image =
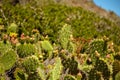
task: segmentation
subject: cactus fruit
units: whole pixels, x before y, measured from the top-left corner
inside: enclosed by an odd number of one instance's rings
[[[77,80],[74,76],[70,75],[66,75],[64,78],[64,80]]]
[[[10,69],[12,66],[13,68],[13,66],[17,60],[17,53],[16,55],[15,51],[11,50],[8,50],[8,51],[4,53],[4,54],[0,56],[0,68],[4,70],[1,71],[5,70],[3,71]]]
[[[55,61],[56,61],[52,70],[50,76],[49,80],[59,80],[62,68],[61,63],[61,59],[60,58],[56,58]]]
[[[39,63],[39,59],[35,56],[34,55],[24,58],[23,63],[22,61],[22,65],[25,69],[27,73],[36,72],[38,67],[39,67],[40,61]]]
[[[78,62],[72,57],[73,58],[69,58],[62,61],[62,63],[66,72],[67,68],[68,69],[70,74],[77,74],[78,72]]]
[[[71,31],[72,33],[71,29],[71,26],[67,24],[65,24],[62,28],[59,33],[59,40],[61,45],[63,49],[67,49],[69,41],[70,41],[70,35],[72,35]]]
[[[31,44],[19,44],[21,45],[17,46],[17,54],[18,54],[20,58],[22,58],[36,54],[35,53],[35,47]]]

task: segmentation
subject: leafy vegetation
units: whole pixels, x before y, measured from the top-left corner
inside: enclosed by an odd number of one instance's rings
[[[68,6],[57,3],[50,1],[50,3],[39,6],[33,1],[23,6],[19,4],[13,5],[6,2],[0,8],[0,45],[0,80],[6,80],[6,78],[13,80],[111,80],[111,79],[115,80],[119,80],[120,76],[120,38],[120,26],[110,20],[100,16],[92,12],[86,10],[80,7],[76,7]]]

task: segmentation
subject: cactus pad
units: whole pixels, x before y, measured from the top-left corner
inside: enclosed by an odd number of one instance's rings
[[[69,58],[67,59],[62,61],[62,63],[64,67],[65,71],[66,70],[68,69],[70,74],[77,74],[78,72],[78,62],[73,58]]]
[[[49,80],[59,80],[62,68],[61,63],[61,59],[59,58],[54,59],[56,60],[55,64],[50,76]]]
[[[41,42],[41,45],[42,49],[46,50],[47,51],[52,51],[53,49],[53,48],[49,41],[45,40]]]
[[[0,57],[0,63],[3,65],[0,65],[0,68],[3,68],[5,70],[3,71],[10,69],[12,66],[13,68],[13,66],[17,60],[17,53],[16,55],[15,51],[11,50],[9,50],[6,52],[1,56]]]
[[[105,80],[109,80],[110,76],[110,71],[108,67],[108,66],[104,60],[100,59],[99,58],[96,62],[95,66],[96,70],[102,73],[103,77]]]
[[[89,80],[101,80],[102,76],[103,75],[99,72],[94,68],[90,70],[92,71],[89,72]]]
[[[116,80],[120,80],[120,71],[116,74],[115,79]]]
[[[18,46],[17,47],[17,54],[18,54],[20,58],[22,58],[36,54],[35,53],[35,47],[31,44],[22,44]]]
[[[114,80],[116,75],[120,70],[120,61],[116,60],[114,61],[112,67],[113,65],[113,80]]]
[[[33,56],[26,57],[23,61],[22,65],[28,73],[33,72],[35,72],[39,66],[40,63],[38,58],[37,57],[33,55]]]
[[[66,75],[64,78],[64,80],[77,80],[74,76],[70,75]]]
[[[59,40],[62,47],[62,48],[67,49],[70,38],[70,36],[72,33],[71,34],[72,30],[71,32],[71,26],[67,24],[65,24],[62,28],[59,33]]]

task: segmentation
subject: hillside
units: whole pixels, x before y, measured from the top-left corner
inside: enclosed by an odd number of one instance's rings
[[[39,80],[119,80],[120,76],[120,38],[120,27],[118,23],[119,19],[114,13],[111,14],[116,17],[108,17],[110,13],[94,5],[92,1],[82,0],[75,0],[71,1],[65,0],[58,1],[60,0],[51,1],[53,0],[42,0],[23,2],[22,1],[13,5],[13,2],[1,2],[0,11],[0,80]]]
[[[94,0],[59,0],[59,3],[64,4],[69,6],[80,7],[84,8],[85,9],[93,12],[97,14],[102,17],[102,16],[111,20],[115,22],[119,25],[120,25],[119,22],[120,24],[120,17],[116,15],[113,11],[107,11],[96,5],[93,1]]]

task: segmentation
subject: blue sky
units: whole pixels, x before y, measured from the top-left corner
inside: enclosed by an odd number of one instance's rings
[[[109,11],[113,11],[118,15],[120,16],[120,0],[93,0],[95,4]]]

